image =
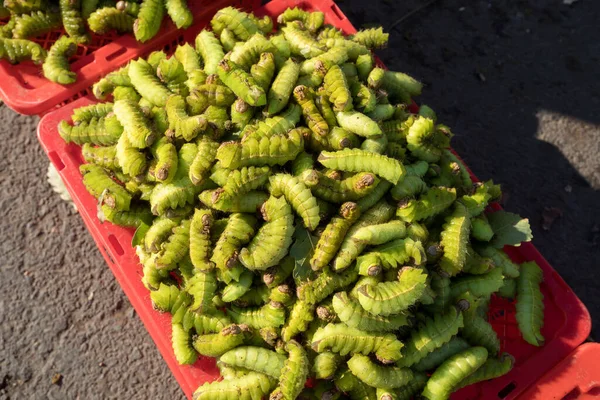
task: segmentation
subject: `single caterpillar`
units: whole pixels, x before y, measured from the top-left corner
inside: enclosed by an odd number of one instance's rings
[[[473,238],[480,241],[489,242],[494,235],[493,229],[484,214],[475,217],[471,220],[472,226],[471,234]]]
[[[371,361],[369,357],[359,354],[354,354],[347,363],[349,369],[356,377],[366,384],[372,387],[390,389],[399,388],[410,382],[413,378],[413,372],[408,368],[404,368],[392,366],[381,366]]]
[[[166,137],[160,137],[150,148],[151,152],[156,162],[154,165],[153,174],[154,177],[157,181],[167,183],[171,182],[175,177],[178,165],[178,157],[177,150],[174,144],[169,141]]]
[[[193,15],[189,8],[186,0],[166,0],[165,3],[165,7],[167,12],[171,19],[178,29],[186,29],[192,25],[193,21]]]
[[[415,370],[422,372],[433,370],[443,363],[447,359],[471,347],[465,340],[457,336],[454,336],[446,343],[434,350],[418,362],[411,367]]]
[[[324,22],[324,14],[318,11],[312,12],[308,12],[296,7],[293,8],[287,8],[283,13],[278,16],[277,21],[280,24],[286,24],[292,21],[301,21],[311,33],[317,32],[322,26]]]
[[[359,55],[356,59],[355,63],[357,71],[358,76],[361,81],[366,82],[368,77],[370,73],[374,68],[375,64],[372,54],[368,53],[367,54]]]
[[[316,228],[320,221],[319,211],[319,207],[316,199],[308,188],[297,178],[291,175],[285,174],[275,174],[268,178],[269,182],[269,190],[272,196],[278,197],[283,195],[288,202],[292,207],[301,217],[306,228],[312,231]]]
[[[406,136],[407,146],[413,156],[421,160],[429,162],[437,162],[440,158],[444,149],[448,148],[451,136],[450,132],[438,125],[437,128],[431,119],[419,116],[410,127]]]
[[[74,126],[65,121],[61,121],[58,126],[59,135],[68,143],[72,142],[80,145],[87,143],[97,145],[112,145],[117,143],[123,132],[123,127],[118,121],[114,115],[98,118],[94,117],[88,122],[85,121]]]
[[[212,190],[206,190],[200,193],[199,199],[205,205],[216,210],[227,212],[239,212],[252,213],[257,211],[269,197],[266,193],[259,191],[253,191],[246,193],[243,197],[227,195],[223,188]]]
[[[284,363],[279,384],[270,395],[269,400],[293,399],[297,398],[302,391],[309,372],[309,362],[307,354],[302,345],[295,341],[291,340],[285,344],[285,349],[288,353],[288,357]]]
[[[218,149],[216,159],[220,161],[223,167],[231,169],[235,169],[245,166],[282,165],[289,161],[293,160],[302,149],[304,141],[302,136],[296,130],[291,130],[287,136],[282,136],[264,137],[260,139],[250,138],[242,143],[234,142],[223,142]]]
[[[325,351],[330,350],[343,356],[350,353],[367,355],[373,352],[378,360],[384,363],[392,363],[400,359],[400,351],[404,345],[393,334],[385,333],[371,333],[362,331],[358,329],[349,327],[343,324],[329,324],[324,327],[318,329],[313,336],[311,345],[312,349],[320,353]]]
[[[365,114],[368,116],[368,117],[377,122],[385,121],[391,119],[396,111],[396,107],[390,104],[376,104],[373,109],[373,110]]]
[[[279,327],[283,325],[285,321],[285,307],[280,303],[272,301],[261,307],[253,308],[240,308],[234,305],[232,305],[226,310],[228,315],[235,323],[244,324],[256,329],[259,329],[267,327]]]
[[[349,88],[354,100],[353,104],[355,108],[359,109],[365,113],[369,113],[373,111],[377,104],[377,98],[376,94],[372,89],[361,83],[355,78],[349,78]],[[352,65],[355,70],[353,64],[347,64]],[[380,130],[378,126],[378,130]]]
[[[176,268],[176,264],[184,258],[189,253],[190,233],[190,220],[186,219],[172,229],[172,231],[167,240],[163,242],[155,260],[155,264],[157,268],[172,270],[172,269]]]
[[[517,278],[520,274],[520,270],[518,265],[513,262],[507,254],[503,251],[490,246],[477,246],[476,251],[482,256],[491,258],[495,266],[502,269],[503,275],[507,278]]]
[[[461,333],[464,338],[473,346],[481,346],[487,349],[489,354],[495,356],[500,352],[500,341],[496,333],[489,322],[479,315],[479,308],[481,301],[467,292],[462,294],[456,303],[467,309],[463,311],[464,326]]]
[[[236,100],[236,96],[227,86],[216,84],[204,84],[198,86],[192,90],[193,93],[201,96],[206,99],[207,103],[214,106],[223,107],[230,106]]]
[[[115,29],[118,33],[129,33],[133,32],[135,18],[128,14],[122,12],[116,8],[110,7],[105,7],[92,12],[88,19],[88,25],[91,31],[100,34],[105,34]]]
[[[320,302],[336,291],[344,288],[356,280],[358,275],[356,269],[349,269],[340,273],[333,272],[328,269],[323,269],[317,278],[312,281],[306,282],[297,287],[297,292],[298,298],[311,304],[316,304]]]
[[[243,142],[251,138],[254,138],[258,140],[264,137],[269,137],[286,134],[292,129],[293,129],[300,120],[302,113],[302,111],[300,107],[296,105],[290,105],[285,112],[273,117],[267,118],[253,126],[252,127],[248,126],[242,131],[242,140]]]
[[[119,86],[132,87],[131,81],[128,74],[129,70],[129,63],[127,65],[116,70],[110,73],[101,79],[93,85],[92,90],[95,97],[100,100],[104,100],[108,95],[112,93],[115,88]]]
[[[406,173],[404,166],[399,161],[380,154],[371,153],[357,149],[346,149],[336,152],[330,152],[322,151],[317,160],[326,167],[351,172],[370,172],[383,178],[394,184],[398,183],[399,180],[403,178]]]
[[[271,172],[269,167],[254,167],[244,167],[238,170],[224,170],[227,175],[223,188],[226,194],[232,196],[240,196],[253,190],[260,189],[264,187],[269,180],[269,176]],[[212,176],[210,178],[214,180]]]
[[[437,314],[431,317],[426,317],[416,330],[413,330],[409,339],[405,341],[402,357],[397,365],[400,366],[409,367],[417,363],[426,357],[430,353],[449,341],[464,325],[462,312],[455,307],[451,307],[443,314]]]
[[[244,271],[240,276],[238,281],[232,281],[224,288],[220,297],[221,301],[225,303],[229,303],[233,302],[237,300],[243,296],[249,291],[252,284],[253,278],[253,274],[249,271]]]
[[[467,244],[469,239],[470,225],[470,219],[466,208],[460,204],[456,204],[452,214],[445,219],[445,223],[442,227],[443,229],[440,235],[441,239],[440,243],[444,251],[440,261],[440,268],[450,276],[454,276],[462,270],[465,264],[467,253]]]
[[[25,60],[30,60],[37,64],[43,63],[46,57],[46,52],[38,43],[23,39],[18,39],[0,38],[0,58],[8,60],[11,64],[15,64]]]
[[[489,272],[485,274],[475,275],[466,275],[458,277],[452,281],[450,288],[452,298],[456,298],[465,292],[469,292],[476,297],[488,297],[492,294],[498,291],[503,284],[503,277],[502,270],[498,268],[494,268]]]
[[[376,176],[369,172],[359,173],[341,181],[329,177],[313,169],[303,172],[300,178],[306,186],[310,188],[317,197],[329,202],[336,203],[340,203],[348,201],[355,201],[371,193],[379,184],[379,180]]]
[[[142,59],[129,62],[128,75],[132,85],[142,97],[146,99],[156,106],[163,107],[166,105],[167,100],[171,93],[160,81],[156,76],[153,68],[148,62]],[[145,0],[148,1],[156,1],[154,0]]]
[[[198,354],[192,346],[192,336],[190,332],[185,330],[182,325],[173,323],[172,326],[172,346],[176,360],[180,365],[193,364],[197,359]]]
[[[309,32],[301,29],[299,24],[292,22],[281,28],[286,40],[289,42],[291,54],[308,58],[312,58],[323,54],[327,49],[315,40]]]
[[[217,64],[217,72],[219,77],[237,96],[241,98],[247,103],[252,106],[261,106],[266,105],[267,101],[266,94],[262,87],[259,86],[252,76],[239,67],[234,64],[230,61],[224,59]]]
[[[60,15],[55,12],[47,12],[37,11],[30,14],[23,14],[15,17],[15,25],[12,31],[13,38],[18,39],[22,39],[33,38],[42,35],[60,27]]]
[[[487,206],[489,202],[492,198],[492,194],[488,192],[491,190],[494,191],[495,189],[493,183],[484,182],[486,183],[478,183],[474,184],[471,192],[461,197],[458,201],[466,207],[471,217],[475,217],[481,214]]]
[[[143,0],[140,7],[137,17],[135,21],[133,30],[136,40],[143,43],[153,38],[157,34],[160,29],[165,9],[165,2],[158,0]],[[168,0],[171,2],[176,0]]]
[[[488,358],[483,365],[479,367],[476,371],[460,382],[460,388],[480,382],[496,378],[504,375],[511,371],[515,361],[514,357],[507,353],[503,353],[499,359],[493,358]]]
[[[224,56],[223,49],[219,41],[211,31],[202,30],[198,35],[195,40],[196,49],[204,62],[204,72],[207,74],[217,74],[217,66]]]
[[[456,188],[432,187],[416,199],[404,199],[398,204],[397,216],[409,223],[426,219],[442,212],[452,205],[456,197]]]
[[[339,38],[329,38],[325,40],[320,42],[320,43],[324,44],[327,49],[338,47],[342,47],[346,49],[348,53],[349,62],[350,61],[354,62],[360,55],[369,54],[370,52],[368,48],[361,44],[354,41],[348,40],[344,38]]]
[[[188,77],[182,63],[175,57],[171,57],[160,60],[156,69],[156,73],[159,78],[172,93],[179,94],[185,96],[190,93],[187,84]]]
[[[113,111],[113,103],[98,103],[85,106],[74,109],[71,118],[74,124],[78,124],[84,122],[89,122],[93,117],[100,118],[106,116]]]
[[[231,121],[235,129],[241,130],[248,125],[254,114],[255,109],[245,102],[239,97],[231,106],[230,114],[231,116]]]
[[[290,311],[289,316],[282,330],[281,338],[284,342],[288,342],[299,333],[307,331],[309,324],[314,320],[314,312],[316,307],[314,303],[301,300],[297,300],[292,307]]]
[[[306,60],[302,62],[300,70],[301,74],[305,75],[309,75],[315,72],[315,70],[323,68],[323,69],[328,70],[335,65],[340,65],[347,61],[348,57],[348,51],[344,48],[333,48],[320,55]]]
[[[233,50],[236,46],[238,42],[237,39],[233,33],[229,29],[225,28],[221,32],[219,36],[219,39],[224,51],[229,52]]]
[[[156,140],[157,135],[150,122],[146,117],[140,107],[135,102],[128,100],[120,100],[115,102],[113,109],[113,111],[119,121],[124,128],[124,131],[131,145],[137,148],[142,149],[151,145]]]
[[[106,171],[99,166],[91,164],[82,164],[79,169],[82,175],[84,185],[89,192],[102,203],[113,209],[124,211],[129,211],[132,198],[131,194],[124,188],[112,179]]]
[[[261,399],[269,394],[276,384],[274,379],[266,375],[254,372],[250,372],[242,377],[220,381],[207,382],[198,388],[193,395],[193,400],[212,400],[216,398],[224,400],[250,400]]]
[[[337,369],[342,362],[343,361],[342,357],[337,354],[330,352],[324,352],[316,355],[313,361],[311,369],[312,375],[317,379],[322,379],[329,380],[333,378],[335,374]]]
[[[190,228],[190,250],[189,255],[195,269],[201,271],[210,271],[214,266],[209,260],[211,249],[210,232],[214,219],[211,210],[195,210],[194,215],[192,218]]]
[[[423,397],[430,400],[444,399],[448,399],[453,391],[459,387],[462,380],[469,377],[471,375],[486,362],[488,355],[487,349],[481,347],[472,347],[447,359],[443,364],[436,369],[429,379],[422,393]]]
[[[306,122],[309,128],[316,134],[322,136],[326,136],[329,132],[329,126],[317,108],[312,95],[307,87],[299,84],[294,90],[294,98],[301,108]]]
[[[324,77],[324,83],[323,87],[325,92],[328,96],[328,100],[334,105],[333,109],[337,112],[350,111],[352,108],[352,97],[346,77],[342,70],[338,65],[334,65],[329,69]]]
[[[401,239],[405,237],[407,232],[406,225],[403,221],[395,220],[385,223],[362,227],[355,232],[353,236],[358,240],[370,245],[381,245],[396,239]]]
[[[256,223],[256,218],[250,215],[235,213],[229,216],[226,226],[215,245],[210,259],[220,271],[230,270],[238,263],[237,255],[241,246],[249,242],[255,233],[254,226]]]
[[[251,36],[260,31],[256,18],[251,20],[250,15],[233,7],[227,7],[218,11],[211,20],[211,25],[215,33],[220,34],[223,29],[228,29],[234,33],[236,37],[243,41],[249,40]]]
[[[392,390],[384,389],[377,389],[377,400],[410,400],[414,398],[420,393],[421,393],[427,382],[428,378],[427,374],[415,372],[413,374],[413,379],[405,385],[400,388]]]
[[[94,147],[88,143],[84,143],[82,147],[82,154],[86,162],[95,164],[109,170],[116,170],[119,168],[118,163],[116,159],[116,146]]]
[[[521,272],[517,280],[517,294],[516,317],[520,331],[525,341],[535,346],[541,346],[544,342],[544,338],[541,332],[541,329],[544,323],[544,309],[543,296],[540,289],[540,285],[543,280],[543,273],[539,266],[533,261],[520,264]]]
[[[311,268],[316,271],[325,267],[334,258],[346,235],[351,226],[360,217],[360,209],[356,203],[348,202],[341,205],[339,211],[339,215],[334,217],[326,227],[317,243],[314,253],[310,261]]]
[[[90,39],[85,30],[85,21],[82,16],[81,11],[81,0],[59,0],[60,13],[62,20],[62,24],[67,34],[79,43],[87,43]]]
[[[387,47],[387,45],[389,38],[389,34],[383,32],[383,27],[378,27],[380,28],[376,28],[361,30],[357,32],[352,36],[351,40],[355,41],[365,46],[370,49],[379,49]]]
[[[402,327],[410,325],[408,315],[400,313],[386,317],[381,315],[377,316],[370,313],[363,309],[359,302],[353,299],[345,292],[338,292],[333,296],[332,303],[335,312],[341,321],[351,327],[370,332],[390,332],[395,331]]]
[[[246,71],[249,71],[252,65],[258,62],[261,54],[274,52],[276,49],[272,42],[266,39],[264,35],[260,33],[256,33],[248,40],[233,49],[233,50],[229,55],[229,60]]]
[[[76,82],[76,73],[70,70],[69,58],[75,54],[77,48],[77,44],[75,40],[66,36],[61,36],[52,46],[49,51],[45,61],[42,67],[44,76],[51,81],[64,85]]]
[[[251,346],[241,346],[224,353],[219,359],[219,361],[233,367],[240,367],[267,375],[276,379],[280,379],[282,369],[286,360],[285,356],[274,351],[263,348]]]
[[[390,282],[383,282],[376,285],[365,285],[358,289],[358,299],[362,307],[371,314],[377,315],[388,316],[402,312],[406,310],[420,299],[425,290],[426,281],[427,275],[421,270],[416,268],[404,267],[398,275],[398,281]]]
[[[150,225],[154,217],[148,208],[142,205],[131,205],[129,211],[122,211],[114,209],[105,205],[103,205],[99,214],[99,220],[100,218],[100,212],[104,218],[104,219],[118,226],[131,227],[137,228],[143,224]]]
[[[290,206],[284,198],[278,198],[272,197],[265,202],[261,208],[261,212],[266,222],[258,231],[248,246],[244,248],[240,251],[239,258],[240,262],[247,268],[253,270],[264,270],[275,265],[286,255],[288,247],[291,245],[293,232],[294,228],[293,223],[293,217]]]
[[[432,304],[426,306],[426,309],[432,313],[440,313],[444,311],[450,303],[451,299],[450,284],[450,278],[446,276],[436,272],[432,272],[429,274],[431,278],[430,285],[431,289],[435,292],[436,295]]]
[[[347,393],[351,399],[366,399],[371,400],[376,398],[376,389],[370,386],[365,384],[360,380],[345,366],[344,369],[338,372],[334,378],[334,382],[336,389],[340,392]]]

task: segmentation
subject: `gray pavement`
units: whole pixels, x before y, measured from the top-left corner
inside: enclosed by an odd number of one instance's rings
[[[456,134],[453,145],[480,178],[501,182],[507,194],[505,208],[530,218],[535,237],[534,243],[590,309],[595,322],[600,320],[600,287],[596,281],[600,257],[600,55],[600,3],[592,0],[580,0],[569,6],[560,1],[476,1],[440,0],[403,20],[391,33],[390,48],[379,53],[390,68],[407,72],[427,83],[421,101],[432,106]],[[101,257],[79,216],[53,193],[45,180],[47,161],[34,133],[38,118],[19,116],[2,104],[0,108],[0,211],[2,240],[0,246],[0,399],[80,399],[131,398],[183,399],[183,395],[141,323]],[[356,25],[381,24],[386,28],[425,1],[372,1],[346,0],[338,4]],[[561,214],[546,231],[542,225],[545,208]],[[51,383],[55,374],[62,374],[60,384]]]

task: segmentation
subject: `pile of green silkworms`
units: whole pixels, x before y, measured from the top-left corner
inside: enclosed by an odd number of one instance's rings
[[[324,23],[324,14],[289,8],[277,18],[277,31],[269,17],[259,18],[230,7],[218,11],[211,21],[212,30],[200,31],[194,44],[179,45],[171,56],[157,51],[108,75],[94,85],[93,92],[103,102],[75,109],[71,121],[62,121],[57,128],[65,141],[81,145],[85,162],[80,168],[85,186],[98,201],[100,220],[136,229],[133,242],[143,268],[143,280],[156,310],[172,314],[172,345],[180,364],[193,364],[199,356],[215,357],[224,380],[201,385],[193,399],[341,399],[407,399],[419,394],[428,399],[446,399],[459,388],[506,374],[514,363],[513,357],[501,351],[501,342],[486,316],[492,295],[516,300],[516,316],[523,338],[532,345],[542,346],[543,298],[540,289],[542,270],[533,262],[516,265],[496,243],[501,233],[484,209],[501,196],[500,187],[491,181],[474,183],[462,162],[450,150],[451,129],[437,122],[435,112],[424,104],[416,113],[412,98],[421,94],[422,84],[408,75],[377,68],[371,50],[385,46],[389,37],[380,29],[366,29],[349,36]]]
[[[0,26],[0,59],[5,59],[14,64],[26,60],[30,60],[37,64],[43,64],[43,76],[51,81],[64,85],[76,82],[76,74],[71,71],[69,59],[76,54],[77,46],[89,43],[91,39],[88,30],[97,34],[106,34],[113,31],[120,33],[132,33],[139,42],[147,42],[159,32],[165,11],[179,30],[190,27],[193,22],[193,15],[189,9],[186,0],[61,0],[57,1],[45,0],[4,0],[4,6],[0,5],[0,21],[4,21],[4,25]],[[31,40],[62,28],[66,34],[61,36],[47,52],[41,45]]]

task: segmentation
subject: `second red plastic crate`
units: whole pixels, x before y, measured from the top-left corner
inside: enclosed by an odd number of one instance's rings
[[[188,398],[195,388],[204,382],[219,377],[213,359],[200,358],[194,366],[179,366],[175,360],[170,343],[171,328],[169,316],[160,314],[152,309],[148,292],[141,282],[142,270],[131,244],[133,230],[100,223],[96,215],[97,202],[84,188],[78,168],[83,161],[79,146],[65,144],[58,134],[56,127],[60,120],[70,118],[73,109],[94,102],[92,98],[83,98],[43,117],[38,128],[38,135],[44,149],[62,177],[89,230],[114,274],[144,323]],[[516,324],[514,303],[498,298],[493,299],[490,312],[490,321],[501,339],[502,349],[516,357],[516,363],[513,371],[504,377],[463,389],[452,397],[459,399],[514,399],[571,352],[588,337],[591,327],[591,319],[585,307],[569,287],[530,242],[521,246],[506,249],[515,262],[536,261],[544,272],[544,282],[542,286],[545,308],[545,324],[542,332],[546,339],[546,344],[539,348],[527,344],[521,338]],[[276,0],[255,11],[257,15],[277,15],[289,7],[299,6],[308,10],[319,10],[325,13],[327,22],[344,30],[347,34],[356,32],[350,22],[333,2],[327,0],[311,1]]]

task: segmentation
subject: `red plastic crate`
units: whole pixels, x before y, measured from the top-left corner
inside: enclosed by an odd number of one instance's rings
[[[145,43],[137,42],[132,34],[121,35],[114,33],[103,35],[93,35],[90,44],[79,46],[76,54],[71,60],[71,69],[77,73],[77,81],[69,85],[61,85],[50,81],[43,77],[40,65],[36,65],[29,61],[14,65],[5,60],[0,60],[0,98],[11,108],[19,113],[29,115],[41,115],[89,93],[90,87],[103,76],[125,64],[130,60],[147,54],[154,50],[162,49],[166,46],[191,40],[202,28],[207,17],[211,17],[217,10],[230,5],[249,10],[260,6],[260,0],[194,0],[188,2],[194,15],[195,24],[186,30],[178,30],[166,14],[163,20],[163,27],[154,38]],[[56,30],[36,39],[32,39],[48,50],[56,40],[63,34],[63,30]]]
[[[148,291],[141,283],[142,269],[134,251],[130,245],[134,230],[100,223],[96,215],[96,200],[85,190],[78,167],[83,161],[79,146],[64,143],[57,131],[56,127],[59,121],[70,118],[73,109],[95,102],[94,98],[86,97],[69,104],[45,116],[38,125],[38,134],[41,144],[63,179],[85,223],[120,284],[138,313],[188,398],[195,388],[204,382],[218,378],[218,372],[212,359],[202,358],[193,366],[179,366],[175,360],[170,343],[171,328],[169,316],[160,314],[152,309]],[[512,372],[504,377],[463,389],[452,397],[456,399],[514,399],[551,368],[564,358],[587,338],[591,329],[591,321],[588,311],[573,292],[535,248],[532,244],[526,243],[521,246],[505,249],[516,262],[536,261],[545,273],[542,288],[546,310],[544,327],[542,331],[546,339],[545,347],[538,348],[525,343],[520,337],[514,316],[515,312],[514,304],[499,298],[493,298],[489,319],[501,338],[502,348],[515,356],[516,364]],[[255,11],[257,15],[277,15],[289,7],[298,6],[308,10],[320,10],[326,14],[326,22],[341,28],[346,33],[354,33],[355,29],[331,0],[310,1],[276,0]]]
[[[596,343],[587,343],[582,345],[546,374],[541,379],[537,381],[536,385],[531,387],[518,398],[524,400],[548,400],[552,399],[559,400],[590,400],[600,398],[600,370],[599,366],[600,354],[600,344]]]

